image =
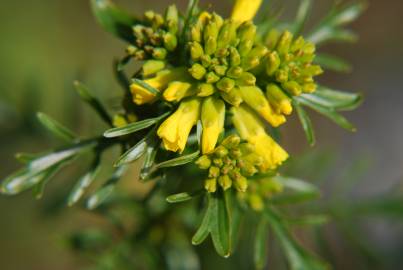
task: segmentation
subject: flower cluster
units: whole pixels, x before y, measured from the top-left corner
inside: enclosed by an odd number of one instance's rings
[[[133,32],[135,40],[135,44],[127,47],[127,54],[137,60],[155,59],[160,60],[164,60],[167,56],[168,52],[171,52],[175,50],[177,46],[177,39],[176,35],[178,30],[178,12],[175,5],[173,5],[168,7],[165,16],[159,14],[152,11],[145,12],[142,24],[136,24],[133,28]]]
[[[196,162],[199,168],[203,170],[208,170],[208,177],[205,181],[205,189],[211,193],[217,191],[217,182],[224,191],[232,187],[233,184],[238,191],[245,192],[248,186],[247,177],[251,177],[258,172],[263,162],[262,157],[255,153],[255,148],[252,144],[245,142],[241,142],[240,136],[234,135],[230,135],[224,139],[218,147],[216,147],[212,153],[201,156]]]

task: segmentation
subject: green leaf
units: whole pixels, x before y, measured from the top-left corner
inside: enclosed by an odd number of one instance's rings
[[[113,192],[116,186],[116,184],[120,179],[127,169],[127,166],[122,166],[117,168],[107,182],[100,188],[87,200],[87,204],[86,205],[88,209],[92,210],[96,208],[100,205],[106,201]]]
[[[310,11],[312,7],[312,0],[301,0],[300,3],[295,20],[293,24],[293,32],[295,36],[298,36],[301,32],[303,28],[310,13]]]
[[[78,202],[82,197],[86,190],[93,182],[98,174],[100,170],[100,159],[101,158],[97,157],[94,162],[93,164],[87,173],[83,175],[75,185],[69,195],[67,202],[68,206],[72,206]]]
[[[122,164],[127,164],[133,162],[137,160],[146,152],[147,148],[147,138],[145,138],[141,140],[135,145],[127,151],[115,162],[114,166],[117,167],[124,165]]]
[[[137,22],[135,18],[117,7],[109,0],[91,0],[91,4],[92,10],[98,22],[106,31],[111,33],[129,42],[133,42],[134,38],[132,28]]]
[[[362,96],[357,93],[351,93],[340,91],[330,89],[326,87],[320,86],[314,93],[310,94],[303,94],[303,97],[314,103],[318,104],[324,107],[331,108],[335,110],[353,110],[357,108],[362,102]]]
[[[154,138],[150,138],[150,141],[147,146],[144,156],[144,160],[142,166],[140,170],[140,180],[146,180],[152,173],[152,168],[154,164],[159,145],[158,146],[158,141]]]
[[[208,202],[212,204],[211,213],[212,217],[210,224],[210,229],[212,241],[214,246],[216,250],[219,255],[226,258],[230,256],[231,250],[231,239],[230,234],[231,230],[230,226],[229,215],[226,203],[224,196],[210,195],[209,198],[210,202]]]
[[[7,177],[1,184],[0,190],[2,194],[13,195],[20,193],[33,187],[39,183],[44,179],[46,175],[46,171],[44,172],[33,172],[25,168],[24,168]]]
[[[30,171],[37,172],[45,170],[57,164],[68,162],[73,159],[79,154],[83,152],[91,149],[95,147],[97,143],[93,141],[88,141],[73,146],[73,147],[66,148],[44,155],[33,160],[27,166]]]
[[[333,108],[328,108],[316,103],[311,101],[311,100],[304,98],[302,95],[298,97],[293,97],[300,103],[308,107],[325,116],[343,128],[344,128],[350,131],[356,131],[356,128],[344,117],[340,114],[336,112]]]
[[[94,109],[103,120],[111,126],[112,126],[112,120],[105,108],[98,99],[91,94],[89,90],[85,85],[78,81],[75,81],[74,84],[76,90],[79,95],[83,101],[84,101]]]
[[[156,165],[156,169],[162,168],[180,166],[189,163],[193,161],[199,157],[200,151],[196,151],[196,152],[186,155],[181,156],[173,159],[162,162]]]
[[[288,224],[293,225],[299,225],[314,226],[323,225],[329,222],[330,218],[330,216],[329,215],[321,214],[315,214],[311,215],[306,215],[301,217],[293,218],[287,218],[286,221]]]
[[[196,196],[200,195],[203,191],[204,190],[196,190],[198,191],[190,192],[184,192],[171,195],[166,198],[166,201],[170,203],[176,203],[188,201],[192,199]]]
[[[294,107],[295,107],[300,121],[304,131],[309,144],[312,146],[315,144],[315,136],[314,131],[311,120],[305,110],[300,106],[298,102],[293,102]]]
[[[133,77],[132,82],[146,89],[147,91],[156,96],[158,96],[162,93],[156,89],[142,80],[135,78],[134,79]]]
[[[57,165],[55,166],[50,168],[45,171],[46,172],[40,173],[42,174],[42,178],[40,182],[33,187],[33,194],[36,199],[40,199],[44,196],[43,195],[46,185],[49,181],[59,170],[62,166],[61,165]]]
[[[305,181],[293,178],[286,177],[280,176],[275,176],[274,179],[283,185],[286,190],[282,193],[278,195],[273,196],[270,200],[272,203],[281,204],[295,203],[318,198],[320,195],[320,190],[314,185]]]
[[[202,243],[207,237],[210,231],[210,224],[212,221],[212,208],[213,204],[211,203],[210,202],[210,196],[208,196],[208,205],[203,217],[202,222],[198,229],[192,238],[192,244],[194,245],[198,245]]]
[[[26,164],[39,157],[43,155],[44,154],[40,154],[24,153],[20,152],[15,154],[15,158],[20,162]]]
[[[71,130],[59,123],[55,120],[52,118],[41,112],[37,112],[37,117],[41,124],[53,134],[58,137],[66,141],[67,142],[73,142],[76,138],[77,136]]]
[[[356,1],[352,3],[351,3],[338,7],[336,7],[332,13],[331,13],[326,21],[330,24],[334,26],[340,26],[345,25],[352,22],[360,16],[363,12],[366,9],[367,5],[364,1]]]
[[[338,72],[350,72],[352,68],[350,64],[344,60],[338,57],[331,55],[323,53],[319,54],[318,53],[315,57],[314,62],[322,67],[322,68]]]
[[[256,269],[264,269],[267,262],[268,253],[267,249],[268,241],[268,224],[267,219],[263,218],[261,218],[258,224],[255,237],[254,244],[254,261]]]
[[[296,242],[287,228],[280,218],[275,212],[270,209],[265,209],[264,216],[268,221],[273,231],[280,243],[286,256],[291,270],[321,270],[330,269],[328,265],[318,258],[306,250],[300,245]]]
[[[124,126],[110,129],[106,131],[105,130],[104,136],[108,138],[111,138],[125,135],[129,134],[145,129],[154,125],[163,119],[171,113],[169,112],[166,113],[160,116],[143,120],[136,122],[131,123]]]

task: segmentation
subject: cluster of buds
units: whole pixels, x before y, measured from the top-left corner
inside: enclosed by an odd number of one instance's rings
[[[211,193],[216,192],[218,184],[225,191],[233,186],[240,192],[245,192],[248,187],[248,183],[247,178],[252,176],[259,172],[259,167],[263,161],[261,157],[255,153],[254,146],[249,143],[241,142],[240,136],[234,135],[230,135],[224,139],[220,145],[211,153],[203,155],[196,161],[196,165],[201,169],[208,170],[208,176],[204,184],[206,190]]]
[[[248,204],[252,209],[256,211],[262,211],[265,205],[265,200],[268,199],[274,195],[283,192],[283,186],[281,182],[276,179],[272,177],[265,177],[263,178],[255,179],[252,181],[250,181],[248,191],[247,193],[238,193],[237,196],[239,200]]]
[[[170,5],[166,11],[165,16],[163,16],[152,11],[145,12],[144,16],[144,20],[142,24],[137,24],[133,27],[133,31],[135,38],[135,43],[127,48],[127,54],[137,60],[142,60],[153,59],[163,61],[167,56],[168,52],[171,52],[175,50],[177,46],[178,18],[178,12],[175,5]]]
[[[270,51],[265,58],[264,71],[266,81],[270,82],[266,87],[271,89],[280,88],[292,96],[297,96],[303,93],[312,93],[317,89],[313,77],[319,75],[323,72],[319,65],[314,65],[313,62],[315,55],[315,44],[305,41],[303,37],[301,36],[293,40],[293,36],[290,32],[286,31],[281,34],[274,30],[267,35],[265,43]]]
[[[260,64],[260,60],[268,51],[267,47],[255,44],[256,27],[252,22],[248,21],[241,24],[231,19],[224,20],[220,15],[203,12],[191,29],[191,41],[189,45],[191,60],[191,65],[189,72],[193,78],[199,81],[197,88],[197,96],[209,96],[218,91],[222,98],[230,104],[237,106],[242,102],[242,98],[239,92],[239,87],[244,86],[254,86],[256,82],[256,78],[250,71]]]

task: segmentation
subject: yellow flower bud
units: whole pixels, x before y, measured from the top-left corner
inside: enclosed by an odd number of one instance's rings
[[[210,193],[214,193],[216,191],[217,187],[217,180],[214,178],[209,178],[211,179],[207,179],[205,180],[205,184],[204,186],[206,190]]]
[[[164,99],[171,102],[174,101],[179,101],[185,97],[190,96],[196,94],[196,88],[194,88],[192,84],[187,82],[173,81],[168,86],[163,93],[163,95]]]
[[[240,87],[234,87],[228,92],[221,92],[220,94],[223,99],[230,104],[234,106],[239,106],[242,102],[243,101],[241,95],[239,88]]]
[[[180,68],[168,69],[158,72],[155,77],[148,79],[144,80],[144,82],[159,91],[161,91],[167,86],[169,82],[186,77],[186,69]],[[155,101],[155,95],[143,87],[135,83],[130,86],[133,97],[133,102],[139,105],[147,103],[151,103]]]
[[[190,51],[192,60],[198,60],[204,53],[202,46],[197,42],[191,42],[190,45]]]
[[[196,98],[192,98],[181,102],[177,110],[161,124],[157,131],[157,135],[163,140],[163,144],[166,149],[174,152],[178,151],[182,152],[184,149],[190,132],[192,128],[196,123],[199,118],[200,112],[200,99]]]
[[[280,87],[279,87],[275,84],[268,84],[266,87],[266,95],[269,102],[277,111],[287,115],[291,114],[292,110],[291,99],[282,91]]]
[[[206,69],[201,65],[197,63],[194,63],[190,69],[189,67],[189,72],[192,76],[194,78],[198,80],[202,79],[206,73]]]
[[[280,125],[286,121],[285,117],[281,114],[277,114],[272,108],[263,93],[258,87],[254,86],[248,87],[240,87],[240,90],[242,98],[247,104],[257,112],[268,122],[273,126],[276,127]]]
[[[202,83],[198,85],[198,91],[197,96],[204,97],[212,95],[215,91],[215,89],[213,85],[208,83]]]
[[[249,203],[252,209],[259,212],[260,211],[262,211],[264,207],[264,203],[262,199],[258,194],[254,193],[249,196]]]
[[[143,76],[148,76],[160,71],[165,68],[165,62],[160,60],[147,60],[149,61],[145,61],[142,67],[143,72]]]
[[[195,163],[196,163],[197,166],[201,169],[208,169],[210,167],[211,163],[211,161],[208,156],[204,155],[203,155],[197,159]]]
[[[207,97],[203,102],[201,111],[202,133],[201,143],[202,145],[202,153],[209,153],[213,151],[217,142],[219,135],[222,131],[224,127],[225,111],[225,105],[223,101],[214,97]]]
[[[297,82],[293,81],[287,81],[289,82],[282,83],[282,87],[288,92],[292,95],[297,96],[301,94],[302,93],[302,89],[300,85]]]
[[[269,52],[266,64],[266,71],[267,75],[272,76],[276,72],[279,67],[281,62],[280,59],[279,55],[275,51],[270,53]]]
[[[246,191],[248,187],[248,182],[246,178],[242,176],[235,178],[234,180],[234,185],[236,189],[240,192],[246,192]]]
[[[227,175],[223,175],[218,178],[218,182],[221,187],[222,187],[224,191],[228,189],[232,186],[232,182],[231,178]]]
[[[288,154],[265,132],[265,126],[255,113],[245,105],[241,105],[238,107],[232,107],[231,111],[233,114],[232,120],[241,138],[246,140],[250,143],[255,146],[255,153],[263,158],[263,162],[260,167],[263,171],[275,168],[288,158]]]
[[[262,0],[236,0],[232,11],[231,18],[238,22],[242,22],[250,20],[252,20],[259,9],[260,6],[262,2]]]

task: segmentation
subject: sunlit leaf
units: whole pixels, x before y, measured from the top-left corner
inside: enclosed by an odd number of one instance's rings
[[[357,108],[362,102],[362,96],[357,93],[352,93],[335,90],[326,87],[320,86],[314,93],[310,94],[303,94],[302,96],[306,99],[312,102],[320,105],[324,107],[331,108],[337,110],[352,110]]]
[[[295,107],[300,121],[304,131],[309,144],[312,146],[315,144],[315,136],[314,131],[311,120],[305,110],[300,106],[298,102],[293,102],[294,107]]]
[[[267,219],[273,231],[281,245],[286,256],[291,270],[323,270],[330,269],[328,265],[305,249],[299,244],[295,241],[288,229],[276,213],[270,209],[265,209],[264,215]]]
[[[323,68],[329,70],[339,72],[350,72],[352,68],[350,64],[344,60],[338,57],[331,55],[323,53],[320,53],[315,56],[314,62],[319,65]]]
[[[301,0],[298,9],[296,17],[293,24],[293,31],[294,35],[298,36],[302,30],[310,13],[310,11],[312,7],[312,0]]]
[[[157,168],[164,168],[169,167],[180,166],[189,163],[193,161],[199,157],[200,151],[196,151],[196,152],[186,155],[181,156],[170,160],[165,161],[160,163],[155,166]]]
[[[62,166],[61,165],[57,165],[55,166],[50,168],[45,171],[46,172],[40,173],[42,174],[42,178],[40,182],[33,187],[33,194],[36,199],[40,199],[44,196],[43,195],[46,185],[49,181],[59,170]]]
[[[92,10],[99,24],[107,31],[129,42],[134,42],[134,36],[132,31],[132,27],[136,24],[137,20],[135,18],[119,8],[109,0],[91,0],[91,4]]]
[[[273,203],[280,204],[284,204],[300,202],[317,198],[320,196],[320,190],[314,185],[305,181],[293,178],[286,177],[280,176],[275,176],[274,179],[284,186],[285,191],[280,194],[275,195],[269,200]]]
[[[154,125],[164,118],[170,114],[170,112],[168,112],[160,116],[139,121],[128,124],[124,126],[110,129],[106,131],[105,130],[104,136],[108,138],[116,137],[125,135],[129,134],[145,129]]]
[[[114,166],[118,167],[124,165],[122,164],[127,164],[135,161],[139,159],[145,152],[147,148],[147,139],[145,138],[141,140],[138,143],[128,150],[115,162]]]
[[[47,129],[53,134],[58,137],[68,142],[73,142],[76,138],[77,136],[72,131],[55,120],[47,115],[41,112],[37,112],[37,117],[42,125]]]
[[[305,98],[302,95],[298,97],[294,97],[299,103],[304,105],[327,117],[340,126],[350,131],[355,131],[356,129],[347,119],[340,114],[336,112],[333,108],[328,108],[321,105],[310,100]]]
[[[105,184],[100,187],[87,201],[86,205],[88,209],[93,210],[106,201],[113,192],[115,188],[117,183],[120,179],[127,169],[127,166],[121,166],[116,169],[112,175]]]
[[[100,170],[100,161],[99,157],[97,157],[88,172],[81,177],[75,185],[69,195],[67,202],[68,206],[72,206],[75,204],[80,200],[87,189],[93,182],[98,174]]]

